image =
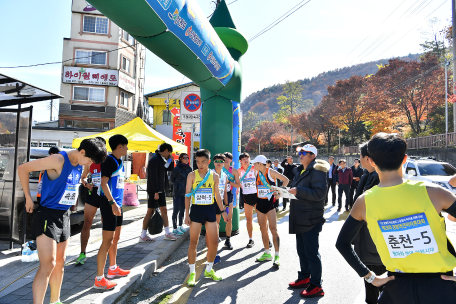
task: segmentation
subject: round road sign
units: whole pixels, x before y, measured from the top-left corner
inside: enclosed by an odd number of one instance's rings
[[[199,110],[201,106],[201,100],[199,96],[195,94],[190,94],[186,96],[183,103],[186,110],[190,112],[194,112]]]

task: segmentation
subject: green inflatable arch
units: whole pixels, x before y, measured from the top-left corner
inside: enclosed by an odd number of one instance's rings
[[[233,151],[233,110],[232,101],[240,103],[242,88],[242,64],[241,59],[248,49],[248,41],[237,29],[224,0],[218,6],[209,21],[195,0],[89,0],[90,4],[131,35],[139,42],[175,69],[199,85],[203,103],[201,125],[201,146],[209,150],[212,155],[229,151]],[[235,208],[233,215],[233,235],[238,233],[239,227],[239,209]],[[222,218],[221,229],[221,234],[224,234],[225,223]]]

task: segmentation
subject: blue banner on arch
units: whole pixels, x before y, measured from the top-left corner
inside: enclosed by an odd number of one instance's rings
[[[240,103],[238,102],[232,101],[233,115],[233,124],[232,143],[233,165],[232,163],[233,168],[238,169],[240,166],[239,161],[239,157],[241,150],[241,142],[240,115]],[[234,199],[233,206],[235,207],[237,204],[237,192],[238,192],[236,188],[232,188],[237,191],[233,193]]]
[[[204,14],[196,0],[146,0],[147,2],[172,33],[178,37],[205,65],[213,75],[225,86],[232,77],[234,69],[234,61],[223,43]]]

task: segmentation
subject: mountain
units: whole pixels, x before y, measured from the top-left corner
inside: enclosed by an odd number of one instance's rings
[[[355,65],[322,73],[315,77],[298,80],[303,88],[302,94],[303,100],[312,99],[315,106],[319,104],[323,96],[327,94],[327,87],[336,83],[337,80],[343,80],[355,75],[363,76],[369,74],[375,74],[378,70],[378,65],[383,64],[383,65],[387,64],[389,59],[381,59],[381,60],[365,63]],[[260,102],[266,103],[269,108],[271,115],[279,110],[279,106],[277,102],[277,97],[282,95],[282,84],[277,84],[251,94],[241,103],[241,109],[245,115],[253,106]],[[400,59],[413,61],[418,59],[422,54],[409,54],[408,56],[400,57]]]

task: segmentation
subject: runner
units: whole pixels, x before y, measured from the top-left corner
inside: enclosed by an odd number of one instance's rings
[[[101,184],[98,190],[101,198],[100,207],[102,218],[102,235],[103,239],[97,257],[97,272],[93,288],[107,290],[114,288],[118,284],[107,280],[113,278],[126,276],[131,272],[128,270],[123,270],[116,264],[117,248],[122,226],[123,218],[122,206],[124,190],[124,180],[125,174],[123,164],[121,157],[127,155],[128,149],[128,139],[122,135],[118,134],[110,137],[109,142],[112,152],[101,166]],[[108,251],[110,263],[107,278],[104,277],[104,269],[106,262]]]
[[[280,240],[277,229],[276,208],[278,204],[278,200],[275,200],[273,193],[270,187],[272,185],[276,185],[276,179],[282,180],[284,188],[288,185],[289,179],[283,175],[274,170],[267,168],[267,161],[266,157],[262,155],[258,155],[252,162],[254,165],[254,169],[258,172],[256,180],[257,190],[257,202],[256,206],[258,222],[261,230],[263,243],[265,251],[261,257],[256,260],[260,262],[271,261],[272,259],[270,249],[268,231],[268,227],[272,234],[275,251],[275,255],[273,265],[279,268],[280,264],[279,257]]]
[[[207,264],[204,276],[212,279],[217,282],[223,279],[215,274],[215,272],[212,268],[216,256],[218,243],[217,238],[216,209],[214,203],[214,195],[217,201],[217,204],[223,215],[225,222],[230,222],[223,207],[222,200],[219,190],[219,179],[218,175],[208,168],[210,161],[210,152],[204,148],[195,152],[195,158],[197,163],[198,169],[192,172],[188,175],[186,189],[186,212],[185,223],[190,226],[190,243],[188,253],[190,272],[188,283],[189,286],[195,286],[196,282],[195,273],[195,265],[197,253],[197,247],[202,225],[205,225],[207,245],[208,249],[207,256]],[[189,216],[190,206],[192,202],[191,214]]]
[[[214,165],[215,169],[212,171],[218,174],[219,178],[219,184],[218,188],[220,196],[223,200],[223,208],[228,215],[230,212],[226,210],[225,202],[228,202],[227,191],[227,180],[228,182],[227,176],[223,171],[225,160],[225,156],[222,154],[218,154],[213,157]],[[215,205],[217,225],[217,235],[220,243],[219,233],[221,216],[222,212],[218,205],[217,200],[215,200]],[[216,255],[214,262],[214,265],[220,263],[221,259],[219,255]],[[208,236],[206,233],[206,243],[208,243]],[[232,213],[232,207],[231,210]]]
[[[248,153],[244,152],[239,157],[240,162],[241,166],[238,171],[240,177],[241,189],[240,201],[244,202],[245,211],[245,215],[247,223],[247,228],[249,239],[247,246],[247,248],[251,248],[254,246],[253,235],[253,209],[257,203],[257,189],[255,181],[255,172],[252,164],[250,164],[250,157]]]
[[[60,291],[63,279],[65,258],[70,234],[70,227],[69,208],[77,203],[79,181],[83,166],[89,166],[92,162],[100,163],[106,159],[106,146],[97,139],[84,139],[78,149],[53,155],[23,164],[18,167],[18,174],[26,200],[26,211],[30,213],[34,212],[32,227],[32,231],[36,240],[40,264],[32,285],[34,303],[43,303],[48,284],[49,283],[51,291],[50,298],[50,303],[60,303]],[[43,182],[41,196],[41,203],[35,211],[29,188],[29,172],[46,170],[42,178]]]
[[[37,200],[38,204],[40,204],[41,198],[42,180],[42,177],[45,171],[46,170],[41,170],[39,176],[39,180],[37,188]],[[60,149],[58,147],[54,146],[48,150],[48,154],[51,155],[57,154],[60,153]]]
[[[456,195],[439,186],[403,179],[402,165],[407,161],[406,151],[407,145],[404,139],[392,134],[378,133],[372,137],[368,144],[369,161],[379,175],[380,184],[366,192],[357,199],[349,216],[341,229],[336,246],[346,260],[355,271],[368,282],[378,287],[385,285],[377,303],[382,304],[411,303],[454,303],[456,298],[456,290],[454,282],[445,280],[456,280],[452,273],[456,265],[456,253],[446,234],[445,222],[441,214],[443,210],[454,216],[456,215]],[[351,242],[365,221],[382,261],[388,271],[388,277],[378,277],[363,264],[351,247]]]
[[[83,172],[81,176],[81,182],[88,190],[88,194],[86,198],[84,209],[84,220],[83,227],[81,233],[81,250],[80,254],[75,263],[75,266],[83,265],[87,259],[86,254],[86,250],[88,242],[90,235],[90,230],[97,210],[100,206],[100,197],[97,192],[101,182],[101,164],[92,163],[90,167],[85,165]],[[104,138],[100,137],[95,137],[105,144],[107,143]],[[89,182],[88,177],[89,172],[91,177]]]
[[[229,152],[224,153],[225,158],[224,171],[228,178],[227,191],[228,202],[224,204],[229,206],[229,211],[228,216],[230,220],[229,223],[226,223],[225,231],[226,233],[226,238],[224,246],[228,248],[229,250],[233,250],[233,246],[232,246],[230,241],[232,230],[233,205],[234,197],[238,188],[240,187],[239,175],[237,170],[232,167],[231,164],[233,159],[233,155]]]

